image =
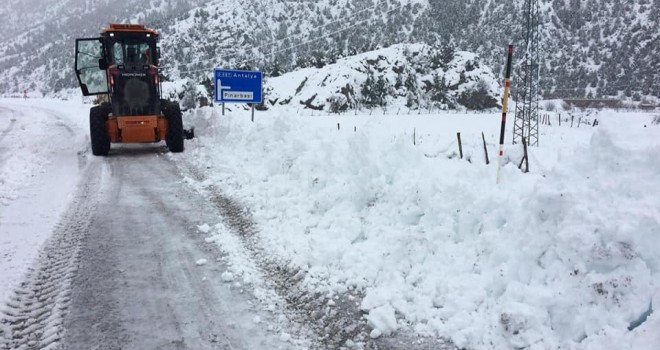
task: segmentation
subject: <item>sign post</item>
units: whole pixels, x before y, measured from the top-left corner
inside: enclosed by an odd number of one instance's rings
[[[261,71],[229,70],[216,68],[214,71],[214,102],[223,104],[223,116],[224,114],[224,103],[248,103],[252,105],[252,117],[251,119],[254,123],[254,104],[258,104],[263,102],[263,74]]]

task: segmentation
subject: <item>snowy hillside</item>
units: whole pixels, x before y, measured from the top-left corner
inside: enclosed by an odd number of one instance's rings
[[[173,22],[174,18],[194,6],[198,1],[171,1],[159,0],[143,1],[133,0],[123,1],[99,0],[9,0],[0,5],[0,15],[4,19],[0,25],[0,93],[17,92],[27,89],[36,96],[78,86],[73,69],[75,38],[97,37],[102,29],[112,22],[146,22],[155,27],[162,28]]]
[[[393,108],[404,107],[415,109],[419,107],[452,108],[468,105],[472,109],[480,109],[497,107],[501,90],[492,72],[474,54],[466,52],[448,52],[432,48],[426,45],[400,45],[341,59],[335,63],[321,68],[306,68],[269,79],[266,90],[267,106],[286,105],[336,112],[363,107],[385,106]],[[472,98],[484,101],[468,101]]]
[[[474,53],[456,51],[449,47],[439,48],[421,44],[398,44],[391,47],[340,59],[336,63],[318,67],[305,68],[266,79],[264,105],[264,109],[289,107],[337,113],[362,109],[383,108],[412,110],[447,109],[465,108],[475,110],[480,110],[498,107],[502,92],[502,88],[493,73]],[[213,98],[210,80],[205,80],[206,86],[196,86],[194,79],[185,79],[175,83],[166,83],[164,89],[166,97],[183,100],[184,109],[208,105]]]
[[[502,49],[510,43],[520,47],[522,0],[506,3],[484,0],[453,0],[439,1],[417,0],[353,0],[295,1],[213,0],[205,3],[178,1],[120,2],[69,0],[65,3],[51,0],[19,2],[11,0],[9,5],[23,10],[8,14],[8,6],[0,8],[4,17],[11,17],[8,22],[1,24],[0,51],[0,93],[18,92],[25,88],[46,92],[76,86],[71,68],[73,38],[93,35],[110,21],[144,22],[162,31],[165,73],[170,78],[193,77],[200,82],[209,75],[213,67],[257,67],[273,77],[278,72],[334,63],[339,59],[401,43],[452,44],[457,51],[475,52],[499,76],[503,66]],[[542,72],[542,93],[547,97],[602,97],[620,94],[636,101],[649,96],[660,96],[657,83],[660,66],[657,51],[660,29],[660,5],[656,0],[612,1],[596,0],[586,2],[561,0],[541,0]],[[521,61],[517,55],[515,65]]]

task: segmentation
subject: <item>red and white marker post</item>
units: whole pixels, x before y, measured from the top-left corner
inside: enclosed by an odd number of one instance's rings
[[[513,45],[508,45],[508,52],[507,65],[505,79],[504,98],[503,96],[502,114],[500,140],[498,160],[497,176],[496,183],[499,184],[500,182],[500,174],[503,155],[504,138],[505,132],[506,118],[508,106],[508,99],[510,87],[510,76],[511,70],[513,49]]]

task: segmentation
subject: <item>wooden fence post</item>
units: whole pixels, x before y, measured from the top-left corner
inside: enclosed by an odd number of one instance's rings
[[[488,165],[489,163],[489,158],[488,154],[487,145],[485,139],[484,133],[482,131],[482,137],[484,149],[485,155],[486,164]]]
[[[463,156],[462,145],[460,132],[457,132],[457,137],[459,149],[459,153],[460,159],[463,159]]]
[[[527,143],[525,138],[522,138],[522,140],[524,151],[524,155],[519,165],[519,169],[523,170],[522,169],[523,164],[525,164],[525,170],[522,171],[525,173],[529,172],[529,168],[528,153]]]

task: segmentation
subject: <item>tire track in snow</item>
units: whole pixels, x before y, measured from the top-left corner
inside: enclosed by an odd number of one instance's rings
[[[0,166],[1,168],[9,157],[8,148],[1,145],[5,138],[11,133],[14,128],[16,124],[17,120],[14,116],[14,111],[4,107],[0,107],[0,113],[7,113],[11,115],[10,119],[10,123],[4,130],[0,132]]]
[[[0,133],[0,142],[2,142],[7,135],[12,131],[15,125],[17,120],[16,119],[12,117],[10,120],[10,124],[1,132]],[[2,110],[4,110],[4,108],[0,108],[0,112]]]
[[[62,128],[68,133],[70,137],[74,137],[75,135],[79,134],[84,131],[80,129],[77,133],[70,125],[67,121],[69,117],[63,113],[50,109],[42,107],[34,106],[27,106],[23,107],[23,111],[27,110],[38,111],[38,113],[43,113],[49,115],[55,119],[49,122],[54,126]],[[11,112],[13,115],[17,112],[11,107],[2,107],[0,110],[4,109]],[[3,139],[0,137],[0,141]],[[12,122],[16,120],[13,119]]]
[[[352,343],[358,348],[370,350],[391,349],[412,349],[456,350],[456,345],[442,339],[422,338],[410,333],[401,332],[395,337],[388,337],[373,339],[369,337],[370,328],[359,307],[364,296],[362,292],[353,290],[334,296],[331,307],[327,296],[317,292],[310,291],[304,284],[305,272],[290,267],[271,256],[263,247],[259,239],[257,226],[239,202],[227,196],[214,185],[206,185],[203,190],[220,212],[227,227],[237,235],[253,261],[273,286],[278,295],[285,300],[287,310],[294,314],[294,321],[309,325],[316,335],[317,340],[330,349],[344,348],[348,349],[353,348]],[[203,183],[207,179],[203,172],[184,159],[178,161],[184,174],[189,176],[199,183]]]
[[[56,226],[52,235],[42,249],[36,262],[28,271],[23,283],[16,288],[8,303],[0,311],[0,349],[17,349],[21,350],[44,349],[56,349],[63,337],[63,321],[70,303],[71,283],[76,272],[82,240],[87,233],[91,216],[96,205],[95,196],[99,189],[100,166],[88,168],[82,178],[83,182],[78,192]]]

